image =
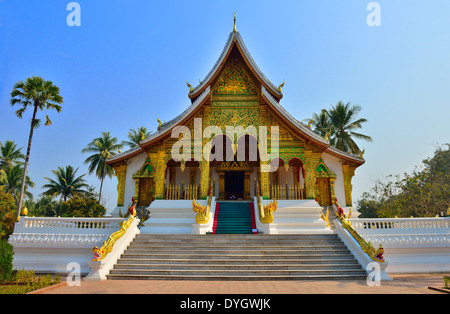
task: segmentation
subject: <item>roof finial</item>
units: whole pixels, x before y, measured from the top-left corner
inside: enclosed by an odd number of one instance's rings
[[[236,14],[234,11],[234,27],[233,32],[237,32],[236,27]]]
[[[193,90],[193,89],[192,85],[187,82],[189,81],[186,81],[186,83],[190,90],[190,94]]]
[[[280,86],[279,84],[278,91],[281,92],[282,92],[282,88],[284,87],[285,81],[283,81],[283,82]]]

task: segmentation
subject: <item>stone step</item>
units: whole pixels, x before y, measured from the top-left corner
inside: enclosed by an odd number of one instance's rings
[[[177,254],[167,253],[157,252],[159,253],[140,252],[136,252],[132,253],[128,252],[123,255],[123,257],[134,258],[160,258],[183,259],[216,259],[217,257],[224,258],[232,259],[257,258],[261,259],[261,257],[280,260],[287,259],[315,259],[328,258],[326,259],[341,258],[349,255],[346,253],[336,253],[332,252],[328,253],[317,253],[283,254],[229,254],[225,255],[217,254],[212,254],[204,253],[206,254],[189,253]]]
[[[292,244],[284,245],[278,245],[274,246],[273,244],[267,245],[254,244],[250,245],[242,245],[242,243],[236,243],[232,245],[220,244],[191,244],[183,244],[171,245],[159,243],[132,243],[127,249],[134,249],[139,248],[144,249],[146,248],[154,250],[164,250],[171,249],[175,248],[183,250],[189,250],[206,249],[210,250],[219,249],[227,249],[234,250],[238,249],[252,250],[256,249],[261,250],[294,250],[313,249],[317,248],[324,249],[330,248],[331,249],[347,249],[344,244],[334,244],[336,245],[328,244],[304,245],[296,245]]]
[[[141,234],[137,236],[121,257],[107,277],[108,279],[161,280],[323,280],[366,279],[366,273],[335,234],[275,235],[172,235],[168,234],[160,235]]]
[[[221,258],[211,259],[201,259],[201,265],[242,265],[246,266],[253,265],[304,265],[314,265],[319,266],[324,264],[328,265],[332,265],[336,264],[342,266],[353,265],[351,266],[359,265],[357,261],[351,256],[344,256],[342,257],[338,258],[304,259],[281,260],[281,264],[279,259],[273,259],[269,258],[261,259],[260,258],[254,259],[225,259]],[[124,264],[147,264],[170,265],[196,265],[200,261],[192,259],[148,258],[133,258],[125,256],[118,261],[117,265]]]
[[[325,275],[321,275],[317,274],[313,275],[292,275],[288,276],[264,275],[238,275],[234,276],[230,275],[204,275],[206,274],[195,275],[191,274],[187,275],[149,275],[127,274],[122,275],[118,274],[111,274],[106,277],[111,280],[189,280],[193,281],[198,280],[202,281],[206,280],[211,281],[284,281],[291,280],[302,281],[306,280],[310,281],[315,280],[331,280],[335,281],[350,280],[359,280],[364,281],[367,279],[367,275],[349,275],[345,274]]]
[[[312,238],[298,239],[293,240],[289,239],[273,239],[273,240],[261,238],[257,238],[253,240],[246,238],[219,238],[220,235],[211,235],[211,238],[198,239],[180,238],[182,239],[170,238],[161,238],[157,237],[151,238],[136,238],[133,243],[168,243],[175,244],[173,243],[184,244],[193,243],[212,244],[210,245],[219,244],[235,244],[239,243],[245,245],[253,244],[264,245],[294,245],[299,244],[303,245],[326,244],[332,244],[343,243],[338,239],[333,238],[329,239],[322,239],[320,238],[316,239]]]
[[[201,264],[186,264],[182,263],[172,264],[146,264],[142,263],[138,264],[134,263],[117,263],[114,268],[116,270],[125,270],[130,269],[137,270],[141,269],[148,270],[161,270],[165,269],[186,270],[198,271],[205,270],[247,270],[251,271],[256,270],[264,270],[268,271],[277,270],[325,270],[329,271],[346,270],[361,271],[361,268],[354,264],[342,264],[344,265],[327,263],[321,264],[272,264],[234,265],[212,264],[205,265]]]
[[[130,275],[151,276],[155,275],[178,276],[184,276],[188,275],[193,276],[199,275],[202,276],[239,276],[243,275],[248,276],[254,275],[259,277],[272,276],[280,276],[284,277],[297,276],[330,276],[343,275],[360,276],[365,275],[365,272],[360,269],[319,270],[269,270],[271,271],[263,270],[247,270],[249,269],[239,270],[235,269],[229,270],[210,270],[206,271],[202,270],[166,270],[156,269],[152,270],[140,269],[128,269],[124,270],[118,269],[112,269],[109,275],[124,275],[128,276]]]
[[[235,254],[250,254],[255,255],[259,254],[264,255],[276,255],[283,254],[287,255],[296,254],[328,254],[337,252],[342,253],[350,253],[346,247],[342,247],[336,248],[332,247],[322,248],[305,248],[300,250],[296,249],[289,249],[281,248],[277,249],[253,248],[214,248],[210,249],[206,248],[185,248],[181,247],[177,248],[167,247],[163,248],[141,247],[131,247],[127,249],[127,253],[137,253],[141,252],[144,253],[148,252],[149,253],[155,252],[178,254],[186,254],[186,252],[190,254],[226,254],[230,253]]]
[[[222,248],[229,247],[233,248],[236,247],[243,247],[254,248],[258,247],[265,248],[270,248],[274,247],[279,248],[284,248],[309,247],[327,247],[331,246],[336,247],[345,247],[344,243],[338,242],[329,243],[325,242],[312,242],[280,243],[247,243],[237,242],[229,243],[223,242],[213,243],[203,242],[199,243],[191,242],[143,242],[134,242],[130,244],[130,247],[164,247],[193,247],[191,246],[202,247]]]
[[[169,240],[184,241],[208,241],[212,242],[217,241],[240,241],[259,242],[257,241],[275,242],[298,241],[312,239],[315,241],[322,240],[336,240],[340,241],[338,237],[334,234],[318,234],[278,235],[277,236],[260,234],[256,235],[189,235],[167,234],[138,234],[135,241],[147,240],[150,241],[165,241]]]

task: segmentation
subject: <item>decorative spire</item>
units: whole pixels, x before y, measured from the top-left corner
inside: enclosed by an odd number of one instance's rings
[[[236,13],[234,13],[234,25],[233,32],[237,32],[236,27]]]
[[[158,129],[161,127],[162,123],[160,119],[159,119],[157,115]]]
[[[186,81],[186,83],[190,90],[190,94],[193,90],[193,89],[192,85],[187,82],[189,81]]]
[[[278,91],[281,92],[282,92],[282,88],[284,87],[285,83],[285,82],[284,80],[282,84],[278,86]]]

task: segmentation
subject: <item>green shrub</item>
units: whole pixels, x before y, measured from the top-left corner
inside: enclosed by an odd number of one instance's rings
[[[11,279],[13,271],[13,249],[11,245],[5,240],[4,239],[0,239],[0,282],[3,281],[7,281]]]
[[[13,233],[15,221],[16,213],[16,208],[15,201],[14,197],[10,194],[3,191],[3,189],[0,189],[0,238],[6,239]]]
[[[0,284],[0,294],[23,294],[43,288],[56,284],[60,283],[60,279],[58,275],[53,278],[49,273],[45,276],[36,276],[34,270],[26,270],[22,269],[17,271],[10,281]]]
[[[96,218],[103,217],[106,212],[106,208],[102,206],[99,202],[92,197],[86,196],[75,196],[62,204],[62,211],[61,216],[74,217],[87,217]]]

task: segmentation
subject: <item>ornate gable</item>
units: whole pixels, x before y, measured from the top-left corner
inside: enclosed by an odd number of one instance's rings
[[[213,96],[258,96],[258,89],[249,76],[246,70],[242,61],[235,54],[228,59],[223,71],[214,86],[212,92]]]

